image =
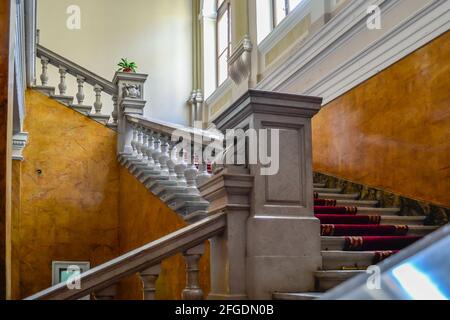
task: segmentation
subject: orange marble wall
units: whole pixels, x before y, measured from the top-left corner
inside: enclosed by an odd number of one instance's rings
[[[122,254],[148,243],[177,230],[185,226],[185,222],[179,216],[153,195],[124,168],[120,168],[120,247]],[[181,299],[181,292],[185,286],[185,267],[184,260],[180,254],[166,260],[162,264],[162,272],[157,282],[157,288],[156,298],[167,300]],[[119,289],[121,299],[142,299],[142,283],[136,275],[121,282]],[[205,294],[209,293],[209,247],[207,244],[205,253],[200,262],[200,278],[201,286]]]
[[[313,151],[314,169],[320,172],[396,193],[408,197],[450,207],[450,31],[443,35],[367,81],[326,105],[313,120]]]
[[[29,142],[24,151],[24,160],[21,165],[20,210],[13,210],[17,216],[12,218],[19,224],[19,235],[14,265],[19,266],[19,282],[20,293],[14,292],[13,296],[26,297],[51,285],[51,264],[53,260],[76,261],[90,261],[92,267],[118,256],[118,243],[119,166],[116,160],[116,133],[113,131],[37,92],[29,90],[26,95],[26,116],[24,126],[29,135]],[[17,283],[12,286],[17,289]]]

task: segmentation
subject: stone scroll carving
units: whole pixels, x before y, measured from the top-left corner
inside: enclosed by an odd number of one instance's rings
[[[251,68],[251,55],[253,47],[252,43],[249,36],[245,36],[239,44],[236,49],[231,56],[229,60],[229,74],[231,78],[236,84],[240,84],[242,81],[250,76]]]

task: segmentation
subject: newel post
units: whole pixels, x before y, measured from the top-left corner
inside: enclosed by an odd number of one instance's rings
[[[117,88],[117,111],[118,133],[118,154],[125,153],[132,153],[131,140],[132,140],[133,130],[127,122],[126,119],[127,115],[131,115],[142,116],[144,113],[144,108],[146,104],[144,92],[145,86],[145,82],[148,76],[147,74],[116,72],[113,82]]]
[[[211,252],[211,268],[212,296],[226,293],[225,285],[233,284],[233,278],[223,280],[225,276],[217,273],[227,257],[228,269],[244,268],[245,279],[237,277],[245,283],[245,296],[250,299],[271,299],[273,292],[305,292],[314,290],[314,271],[321,267],[321,257],[320,222],[314,217],[313,206],[313,186],[311,118],[320,110],[322,98],[249,90],[213,122],[222,133],[229,129],[241,129],[248,132],[249,140],[246,147],[248,159],[257,158],[247,163],[248,173],[253,179],[251,189],[247,197],[242,192],[245,188],[233,188],[231,182],[236,180],[236,175],[223,175],[224,185],[215,192],[208,192],[204,184],[201,188],[202,194],[211,204],[211,210],[224,203],[243,203],[248,200],[249,208],[248,218],[244,219],[244,207],[240,210],[241,219],[237,219],[234,205],[224,209],[236,220],[228,223],[228,229],[223,236],[212,241]],[[230,250],[230,246],[239,246],[238,252],[244,247],[245,264],[242,260],[242,255]],[[255,157],[250,156],[254,151],[248,146],[259,146]],[[220,193],[226,200],[215,201]],[[261,159],[261,154],[267,154],[268,159]],[[230,165],[225,165],[225,172],[230,171]],[[211,181],[219,179],[216,174]],[[215,247],[214,242],[222,243]]]

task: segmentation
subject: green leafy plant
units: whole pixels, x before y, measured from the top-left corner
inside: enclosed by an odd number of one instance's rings
[[[118,71],[121,72],[136,72],[137,67],[138,68],[135,62],[130,61],[130,62],[126,59],[128,58],[122,58],[119,64],[117,65],[120,67]]]

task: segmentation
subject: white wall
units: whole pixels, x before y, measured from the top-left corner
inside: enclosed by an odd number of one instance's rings
[[[40,44],[73,61],[107,79],[112,80],[117,64],[122,57],[127,57],[137,63],[139,67],[138,72],[150,74],[146,87],[146,96],[147,104],[145,116],[183,124],[188,124],[188,109],[185,103],[192,89],[192,0],[38,0],[38,27],[40,31]],[[66,21],[69,16],[66,12],[69,5],[78,5],[81,9],[81,30],[69,30],[66,26]],[[76,95],[76,83],[72,76],[68,76],[69,94]],[[51,67],[51,78],[50,85],[57,85],[59,77],[55,68]],[[106,95],[103,99],[105,113],[111,113],[112,104]],[[94,101],[91,87],[86,87],[87,95],[85,103],[91,105]],[[38,68],[38,80],[40,74]]]

